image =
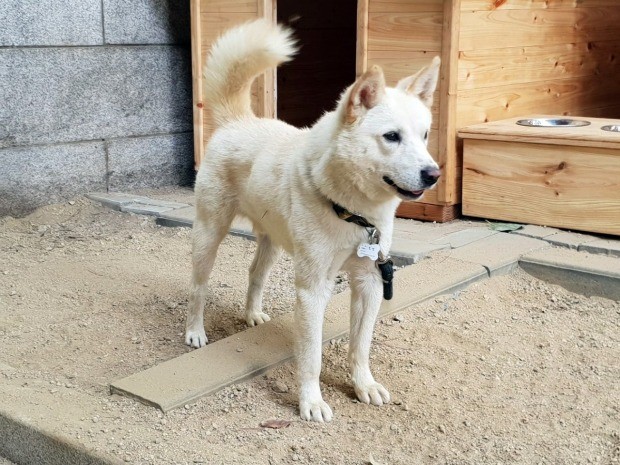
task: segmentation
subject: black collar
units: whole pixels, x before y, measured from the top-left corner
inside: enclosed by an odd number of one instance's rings
[[[372,224],[365,218],[359,215],[352,213],[342,206],[332,201],[333,209],[339,218],[345,221],[367,228],[374,228],[376,227]]]

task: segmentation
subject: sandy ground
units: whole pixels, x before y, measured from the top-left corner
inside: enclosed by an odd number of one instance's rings
[[[326,346],[322,380],[325,399],[334,408],[335,420],[325,426],[299,420],[293,364],[287,364],[249,382],[227,388],[213,396],[167,414],[108,393],[108,383],[189,351],[182,338],[190,268],[190,230],[156,227],[152,218],[115,212],[80,198],[69,203],[42,208],[24,219],[0,218],[0,382],[31,389],[36,398],[51,403],[76,399],[75,409],[54,420],[61,432],[92,448],[135,464],[277,464],[300,463],[353,464],[620,464],[620,303],[598,298],[587,298],[537,280],[522,272],[479,283],[456,295],[439,297],[377,324],[372,353],[375,376],[390,389],[394,403],[378,409],[356,402],[346,372],[347,339]],[[210,286],[208,336],[213,341],[245,329],[242,307],[254,243],[240,238],[227,238],[220,251]],[[294,299],[290,260],[283,258],[275,269],[266,292],[265,307],[273,317],[290,310]],[[260,423],[269,419],[291,420],[290,426],[278,429],[261,428]],[[90,407],[80,412],[78,399],[87,399]]]

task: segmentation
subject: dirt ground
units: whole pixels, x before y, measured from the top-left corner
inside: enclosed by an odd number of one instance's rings
[[[22,219],[0,218],[0,381],[26,387],[51,404],[60,399],[89,398],[90,408],[75,421],[57,417],[58,430],[89,447],[135,464],[277,464],[300,463],[351,464],[620,464],[620,303],[598,298],[587,298],[537,280],[522,272],[479,283],[460,293],[435,299],[378,322],[371,356],[376,378],[392,392],[393,404],[378,408],[357,403],[346,372],[347,339],[328,345],[324,351],[323,393],[335,412],[333,423],[322,425],[303,422],[298,417],[294,365],[286,364],[252,381],[229,387],[186,408],[166,413],[108,393],[108,383],[189,351],[182,341],[190,268],[190,230],[155,226],[153,218],[116,212],[80,198],[66,204],[45,207]],[[211,342],[242,330],[247,272],[255,245],[252,241],[230,237],[224,241],[211,279],[207,332]],[[272,317],[290,311],[294,299],[291,260],[283,258],[274,270],[265,295],[265,307]],[[261,428],[260,423],[269,419],[291,420],[290,426],[278,429]]]

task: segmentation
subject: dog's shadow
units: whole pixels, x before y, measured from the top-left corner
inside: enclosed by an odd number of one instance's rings
[[[264,386],[265,398],[270,402],[280,407],[290,411],[291,415],[299,416],[299,386],[295,376],[296,368],[295,361],[291,360],[288,364],[267,373],[264,379],[260,381]],[[324,366],[321,376],[321,389],[324,399],[337,414],[340,405],[344,403],[357,402],[357,397],[351,384],[348,371],[345,367],[335,367],[325,368]],[[288,387],[288,391],[284,393],[280,392],[277,387],[278,382],[284,383]]]
[[[328,388],[328,390],[333,391],[332,394],[341,398],[341,400],[353,401],[357,400],[357,397],[350,381],[349,373],[347,369],[331,369],[329,370],[324,370],[321,377],[321,381],[324,388]]]
[[[210,343],[217,341],[236,334],[247,329],[249,327],[243,317],[243,310],[240,309],[237,304],[227,304],[214,297],[209,299],[205,307],[205,329]]]

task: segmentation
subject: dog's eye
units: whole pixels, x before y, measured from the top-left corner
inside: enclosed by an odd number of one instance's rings
[[[426,141],[428,138],[428,131],[426,131],[424,135],[424,140]]]
[[[393,131],[383,134],[383,138],[388,141],[391,142],[399,142],[401,141],[401,137],[399,133],[394,131]]]

